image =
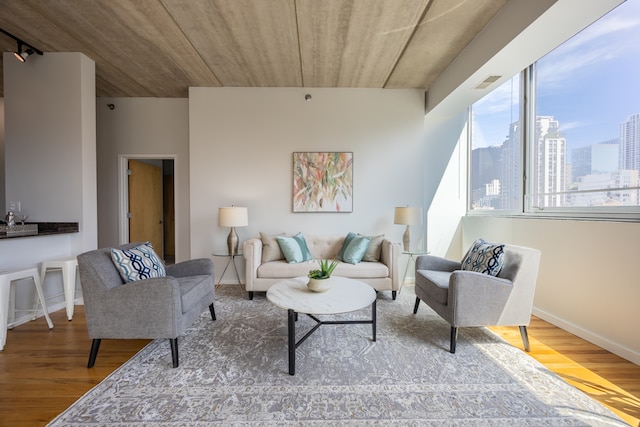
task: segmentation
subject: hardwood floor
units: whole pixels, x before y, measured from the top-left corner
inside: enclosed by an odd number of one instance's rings
[[[531,350],[528,354],[561,377],[566,381],[609,408],[630,425],[640,427],[640,366],[630,362],[549,323],[534,317],[528,329]],[[524,349],[518,327],[492,327],[491,330],[516,347]]]
[[[8,331],[7,343],[0,357],[0,425],[20,427],[43,426],[146,345],[149,340],[103,340],[94,369],[86,368],[91,341],[87,335],[83,306],[76,306],[73,322],[67,321],[64,309],[51,314],[56,329],[49,331],[43,317]],[[558,374],[567,381],[610,408],[632,426],[640,426],[640,367],[535,317],[528,329],[532,350],[530,355]],[[518,328],[497,328],[490,328],[514,346],[523,348]]]

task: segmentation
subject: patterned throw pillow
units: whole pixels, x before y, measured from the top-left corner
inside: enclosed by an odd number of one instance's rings
[[[157,277],[162,277],[166,275],[166,271],[163,263],[154,251],[149,241],[144,244],[133,248],[121,250],[122,249],[111,249],[111,257],[114,264],[118,270],[121,277],[127,283],[139,280]]]
[[[482,239],[478,239],[473,244],[471,248],[463,260],[461,269],[463,270],[479,272],[493,276],[497,276],[502,268],[504,260],[504,244],[492,244],[487,242]]]

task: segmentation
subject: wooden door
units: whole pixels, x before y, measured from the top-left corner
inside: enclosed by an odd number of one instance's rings
[[[129,198],[129,242],[150,241],[159,257],[164,258],[163,243],[163,206],[162,169],[157,166],[135,160],[129,160],[128,164],[129,172],[128,180]]]

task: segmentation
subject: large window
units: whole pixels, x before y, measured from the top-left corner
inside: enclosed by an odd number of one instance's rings
[[[471,110],[471,144],[470,189],[469,206],[470,210],[498,210],[515,211],[522,210],[522,157],[520,127],[520,77],[515,76],[474,104]]]
[[[511,211],[588,214],[612,214],[639,213],[640,202],[640,0],[629,0],[541,59],[521,74],[525,77],[511,79],[471,107],[470,210],[498,209]],[[527,99],[531,103],[521,111],[530,112],[523,121],[518,117],[519,107],[513,96],[520,100]],[[495,112],[510,111],[511,120]],[[526,167],[521,169],[519,161],[523,158],[527,159]],[[488,129],[492,129],[491,138],[487,139]],[[502,130],[502,141],[497,130]],[[524,200],[516,198],[524,194]]]

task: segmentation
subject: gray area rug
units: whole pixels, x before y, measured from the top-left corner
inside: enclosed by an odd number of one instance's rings
[[[215,307],[218,321],[212,322],[207,310],[180,340],[180,366],[173,370],[168,340],[153,341],[49,424],[53,426],[97,426],[324,425],[551,426],[622,426],[626,424],[610,411],[561,379],[533,359],[484,328],[463,328],[460,332],[456,354],[448,353],[449,326],[422,303],[416,316],[412,312],[415,297],[412,287],[405,287],[394,302],[386,291],[378,295],[378,321],[377,342],[372,342],[370,325],[323,325],[297,349],[296,376],[288,375],[286,311],[274,306],[260,293],[250,302],[239,286],[225,285],[217,288]],[[310,318],[300,315],[297,328],[300,337],[315,324]],[[371,309],[334,317],[338,319],[368,318]]]

